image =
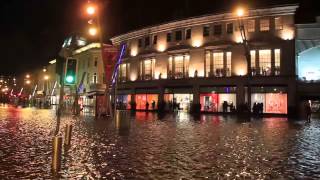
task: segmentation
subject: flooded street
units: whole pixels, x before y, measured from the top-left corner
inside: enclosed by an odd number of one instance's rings
[[[62,119],[60,134],[64,136],[63,130],[66,123],[70,123],[74,126],[70,148],[63,151],[62,169],[60,173],[61,178],[82,179],[218,179],[314,179],[320,179],[320,124],[318,119],[313,119],[311,123],[307,124],[301,121],[295,122],[289,121],[285,118],[275,118],[253,119],[249,122],[242,121],[233,116],[202,115],[200,119],[196,119],[185,113],[171,114],[161,117],[152,113],[138,112],[134,115],[121,113],[121,118],[114,120],[101,119],[96,121],[91,116],[74,118],[67,116]],[[0,179],[52,179],[51,166],[51,145],[55,127],[55,112],[51,110],[42,110],[27,108],[23,109],[5,106],[0,106]]]

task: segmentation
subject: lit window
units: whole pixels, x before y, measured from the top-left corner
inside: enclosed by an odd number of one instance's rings
[[[120,76],[120,79],[118,79],[122,82],[123,82],[127,80],[127,76],[128,72],[127,69],[128,71],[129,64],[121,64],[120,67],[120,74],[119,72]]]
[[[274,50],[275,60],[275,75],[279,75],[280,73],[280,64],[281,58],[280,49],[276,49]]]
[[[191,37],[191,29],[187,29],[186,32],[186,39],[190,39]]]
[[[206,77],[210,77],[211,75],[211,56],[209,55],[211,55],[210,51],[207,51],[206,54],[205,63],[205,67]]]
[[[222,34],[222,25],[220,24],[218,25],[214,25],[214,35],[216,35],[217,36]]]
[[[259,50],[259,60],[260,74],[263,75],[271,75],[271,50]]]
[[[261,19],[260,22],[260,31],[269,31],[270,28],[269,24],[270,26],[269,19]]]
[[[211,26],[207,25],[203,27],[203,35],[204,37],[209,36],[210,32],[210,27]]]
[[[226,30],[228,34],[232,34],[233,32],[233,23],[227,23],[226,28]]]
[[[255,20],[248,20],[247,23],[247,31],[250,32],[255,32]]]
[[[97,73],[94,73],[93,78],[93,84],[97,84]]]
[[[142,80],[150,80],[154,78],[155,61],[155,59],[153,58],[149,59],[147,59],[140,62],[140,76]]]
[[[213,53],[213,71],[215,75],[215,76],[222,77],[223,75],[224,66],[223,59],[223,52],[219,52],[217,53]]]
[[[278,30],[282,30],[283,29],[282,18],[280,17],[276,17],[275,20],[275,29]]]
[[[232,53],[231,52],[227,52],[226,55],[226,59],[227,57],[226,62],[226,76],[229,76],[227,77],[231,76],[231,57],[232,59],[231,55]]]
[[[187,53],[186,55],[178,55],[169,57],[168,69],[168,73],[170,78],[180,79],[181,78],[188,77],[189,65],[189,61],[190,57]]]

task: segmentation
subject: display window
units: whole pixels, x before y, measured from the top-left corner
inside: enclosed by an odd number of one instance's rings
[[[136,94],[135,97],[136,105],[136,109],[139,110],[153,110],[157,109],[158,99],[158,94]]]
[[[191,94],[165,94],[164,96],[164,100],[166,103],[166,109],[169,110],[178,110],[189,111],[193,100],[193,95]]]
[[[120,109],[131,109],[131,103],[130,105],[131,100],[131,96],[130,94],[128,95],[118,95],[117,98],[117,108]]]
[[[251,96],[251,106],[253,110],[255,106],[261,108],[264,113],[286,114],[287,114],[287,94],[285,93],[253,93]]]
[[[204,94],[200,94],[200,97],[201,111],[212,112],[231,112],[235,111],[236,99],[236,94],[232,93],[202,93]]]

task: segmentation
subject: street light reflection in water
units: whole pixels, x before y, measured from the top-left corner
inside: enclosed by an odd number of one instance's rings
[[[98,179],[102,178],[111,179],[189,179],[247,178],[260,179],[320,179],[320,174],[320,157],[318,152],[320,148],[319,131],[320,123],[315,120],[309,124],[289,121],[285,118],[273,118],[253,119],[249,122],[233,116],[227,116],[205,115],[195,118],[191,115],[171,114],[160,116],[154,113],[138,112],[134,115],[129,112],[121,111],[117,119],[113,120],[84,117],[73,118],[68,116],[62,117],[61,127],[65,127],[67,123],[73,124],[73,132],[70,149],[64,150],[62,168],[60,174],[61,178],[77,179],[88,178]],[[51,140],[55,127],[55,111],[47,110],[7,108],[0,107],[0,179],[19,179],[52,178],[50,173],[51,151]]]

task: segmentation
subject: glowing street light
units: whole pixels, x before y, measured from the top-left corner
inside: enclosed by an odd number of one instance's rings
[[[48,80],[49,78],[48,74],[47,76],[46,74],[44,77],[44,80]]]
[[[26,78],[30,78],[30,75],[28,74],[27,73]]]
[[[88,32],[91,36],[95,36],[97,33],[97,28],[93,27],[90,27],[88,31]]]
[[[86,10],[87,14],[91,15],[95,14],[96,10],[97,9],[93,6],[91,5],[89,6],[88,6]]]
[[[30,85],[28,84],[31,84],[31,82],[32,81],[28,80],[27,79],[26,84]]]
[[[244,9],[240,7],[236,10],[237,17],[238,16],[239,17],[243,17],[244,15]]]

